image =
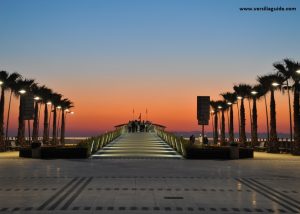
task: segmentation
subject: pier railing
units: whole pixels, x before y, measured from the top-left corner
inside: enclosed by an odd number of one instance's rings
[[[189,141],[183,138],[184,137],[179,137],[169,132],[163,131],[165,130],[158,128],[160,127],[154,127],[154,129],[158,136],[163,140],[171,147],[177,152],[184,157],[186,157],[187,153],[186,152],[187,148],[190,146]]]
[[[97,151],[105,146],[117,138],[123,133],[126,128],[126,126],[122,126],[113,131],[108,132],[101,135],[89,138],[80,142],[77,146],[80,147],[88,148],[88,155],[90,156],[92,154],[96,153]]]

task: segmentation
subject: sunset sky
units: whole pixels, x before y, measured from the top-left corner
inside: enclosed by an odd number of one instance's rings
[[[166,125],[170,131],[186,131],[199,130],[196,117],[196,96],[201,95],[209,95],[213,99],[220,99],[219,93],[230,91],[235,83],[245,83],[254,84],[258,74],[266,74],[273,71],[272,64],[287,57],[300,61],[300,29],[299,25],[300,15],[300,0],[294,0],[111,0],[18,0],[0,0],[0,69],[10,72],[19,72],[25,77],[34,79],[71,99],[75,104],[75,115],[67,117],[67,136],[87,136],[113,129],[114,125],[126,122],[132,118],[132,112],[134,107],[136,117],[141,113],[144,120],[146,107],[149,111],[148,118],[154,122]],[[288,104],[286,95],[276,92],[278,123],[278,132],[288,132]],[[241,12],[240,7],[265,7],[296,7],[298,11],[290,12]],[[16,135],[18,100],[14,98],[10,134]],[[263,103],[259,101],[259,132],[266,130]],[[249,130],[249,116],[247,115],[247,129]],[[248,102],[245,109],[248,115]]]

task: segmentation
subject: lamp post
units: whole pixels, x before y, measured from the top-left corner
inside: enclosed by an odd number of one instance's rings
[[[52,103],[53,102],[49,101],[45,104],[48,106],[50,106],[50,110],[48,122],[47,133],[46,135],[48,136],[46,137],[49,142],[50,133],[50,129],[51,123],[50,125],[51,120],[52,108]]]
[[[214,110],[211,110],[212,122],[212,126],[213,136],[213,140],[215,135],[214,130],[214,120],[213,116],[215,112]]]
[[[224,138],[223,131],[223,119],[224,115],[223,108],[222,106],[218,106],[219,112],[218,110],[219,114],[219,119],[220,117],[219,124],[219,132],[220,140],[220,144],[221,146],[224,142],[223,136]]]
[[[278,138],[276,124],[276,113],[275,94],[275,88],[281,85],[279,83],[275,81],[273,82],[272,82],[270,90],[271,94],[270,95],[270,140],[268,148],[269,153],[270,152],[277,152],[278,150]]]
[[[242,100],[244,98],[241,96],[237,96],[237,105],[238,119],[239,134],[239,141],[241,141],[240,137],[241,135],[241,125],[240,116],[240,112],[238,100]]]
[[[25,89],[21,89],[18,91],[21,97],[20,100],[22,100],[22,95],[26,94],[26,90]],[[28,119],[28,128],[29,142],[30,144],[30,122]],[[21,110],[20,120],[22,120],[22,124],[24,120],[23,119],[23,110]],[[21,137],[24,137],[25,138],[24,134],[25,132],[25,122],[24,125],[24,132],[22,131]],[[20,139],[17,140],[20,141]]]
[[[252,124],[251,129],[252,130],[251,135],[251,142],[252,146],[256,146],[257,144],[258,139],[257,132],[257,109],[256,100],[256,96],[258,93],[257,91],[253,90],[252,89],[251,94],[253,98],[253,102],[252,115],[252,122],[251,120]]]
[[[230,137],[230,121],[229,112],[227,109],[227,116],[228,130],[228,138],[229,136],[228,140]],[[232,107],[232,103],[231,102],[227,102],[228,107],[229,105],[229,111]]]
[[[57,108],[59,112],[58,113],[58,121],[57,126],[56,139],[59,135],[59,132],[60,128],[59,130],[60,122],[60,118],[62,107],[60,106],[55,107]]]
[[[75,112],[68,110],[70,109],[64,109],[66,110],[62,110],[63,114],[61,128],[61,144],[64,144],[65,136],[65,130],[66,130],[65,128],[66,124],[66,120],[67,114],[69,114],[73,115],[74,113]]]
[[[39,125],[39,101],[42,99],[38,96],[34,96],[33,98],[35,103],[34,110],[34,116],[33,127],[32,138],[33,142],[37,142],[38,141]]]
[[[289,111],[289,116],[290,122],[289,120],[290,124],[289,124],[290,126],[290,141],[292,142],[293,138],[293,134],[292,115],[291,104],[290,93],[290,88],[288,80],[286,80],[286,84],[282,84],[282,88],[287,90],[288,97]],[[300,74],[300,69],[298,73],[298,71],[295,72],[298,74]]]

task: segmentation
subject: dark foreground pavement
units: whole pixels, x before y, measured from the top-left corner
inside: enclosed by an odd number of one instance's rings
[[[300,211],[300,158],[287,155],[270,155],[262,153],[255,153],[256,158],[247,160],[230,160],[226,161],[212,160],[154,159],[98,159],[76,160],[45,160],[23,159],[14,158],[12,154],[7,158],[0,158],[0,213],[118,213],[122,214],[129,213],[212,213],[295,213]]]

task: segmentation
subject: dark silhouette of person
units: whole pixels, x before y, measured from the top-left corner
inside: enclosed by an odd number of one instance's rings
[[[190,143],[192,146],[195,142],[195,136],[193,135],[191,135],[189,141],[190,139]]]

